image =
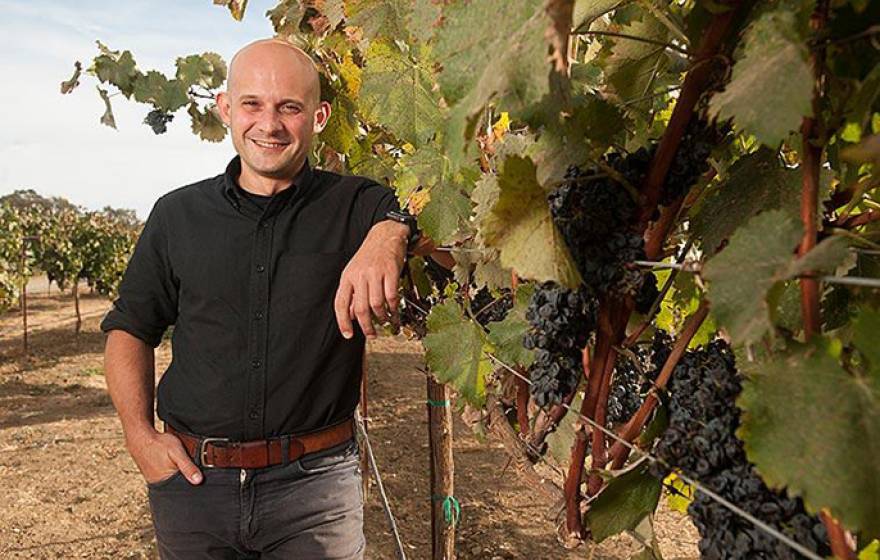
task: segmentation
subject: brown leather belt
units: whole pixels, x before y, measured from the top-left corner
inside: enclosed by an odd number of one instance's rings
[[[174,434],[183,444],[189,454],[194,460],[198,459],[202,467],[245,468],[260,468],[292,462],[307,454],[326,449],[350,440],[354,435],[354,418],[319,431],[297,436],[282,436],[264,440],[242,441],[231,441],[227,438],[203,437],[181,432],[166,423],[164,432]]]

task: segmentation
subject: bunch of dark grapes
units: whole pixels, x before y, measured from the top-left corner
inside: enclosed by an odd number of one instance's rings
[[[143,122],[152,128],[153,132],[156,134],[161,134],[167,132],[167,123],[173,120],[174,115],[155,108],[149,112]]]
[[[641,314],[647,314],[650,310],[654,302],[660,294],[656,276],[650,272],[645,272],[642,284],[638,292],[635,297],[635,310]]]
[[[584,287],[574,292],[553,282],[545,282],[536,287],[525,314],[530,327],[523,340],[524,348],[535,350],[535,358],[529,369],[529,375],[532,382],[531,392],[538,406],[543,407],[561,402],[564,397],[576,388],[582,372],[582,350],[595,327],[596,322],[597,302],[592,293]]]
[[[631,354],[619,354],[616,361],[607,404],[606,420],[609,425],[625,423],[633,416],[642,404],[668,355],[672,339],[667,332],[657,328],[650,346],[638,345],[631,348]]]
[[[638,293],[643,282],[644,274],[632,265],[632,261],[645,258],[642,237],[629,229],[638,209],[628,191],[613,177],[598,167],[582,170],[572,165],[566,173],[565,180],[547,196],[554,222],[560,231],[587,286],[598,292],[634,295]],[[624,157],[614,152],[604,157],[605,164],[637,189],[650,163],[650,153],[643,148]]]
[[[824,527],[818,519],[807,514],[800,499],[792,499],[767,487],[747,459],[741,441],[736,438],[735,432],[739,425],[739,412],[734,403],[741,389],[741,382],[730,347],[723,340],[715,340],[705,347],[685,353],[675,370],[670,385],[669,426],[655,447],[656,455],[666,463],[679,469],[685,474],[698,480],[709,488],[821,556],[830,552]],[[756,559],[794,559],[800,557],[795,552],[704,494],[698,492],[688,511],[701,535],[699,546],[702,558],[711,560]],[[658,476],[667,474],[655,465]]]
[[[513,298],[510,289],[502,289],[500,297],[496,298],[485,285],[470,299],[470,308],[478,323],[484,326],[491,322],[502,321],[513,306]]]
[[[726,127],[718,127],[704,119],[695,116],[688,124],[683,135],[671,165],[661,192],[660,204],[666,206],[671,205],[677,199],[686,195],[701,176],[709,170],[708,159],[714,146],[718,144],[728,130]]]

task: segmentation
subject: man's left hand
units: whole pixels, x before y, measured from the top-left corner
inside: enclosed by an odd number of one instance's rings
[[[353,334],[353,321],[355,317],[366,337],[370,339],[375,338],[376,334],[371,317],[371,312],[380,322],[391,321],[396,323],[398,319],[398,291],[400,275],[405,262],[407,241],[409,230],[409,226],[390,220],[385,220],[374,225],[358,250],[343,270],[334,303],[336,317],[339,328],[345,338],[351,338]]]

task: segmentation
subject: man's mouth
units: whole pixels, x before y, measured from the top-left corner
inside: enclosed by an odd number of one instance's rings
[[[258,146],[265,149],[276,150],[282,150],[290,144],[285,142],[264,141],[251,138],[250,140]]]

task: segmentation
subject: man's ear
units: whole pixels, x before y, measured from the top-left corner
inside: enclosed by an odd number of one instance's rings
[[[321,133],[328,123],[331,113],[331,104],[323,100],[316,109],[313,130],[315,134]]]
[[[216,102],[221,118],[225,125],[230,126],[230,100],[227,92],[222,91],[217,93],[216,98]]]

